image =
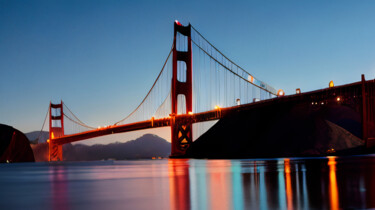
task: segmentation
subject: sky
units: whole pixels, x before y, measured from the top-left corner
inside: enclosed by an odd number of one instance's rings
[[[152,85],[162,67],[171,47],[173,39],[173,21],[178,20],[186,26],[189,22],[212,43],[229,58],[259,79],[278,89],[282,89],[288,94],[294,94],[297,87],[304,91],[326,88],[331,79],[337,85],[359,81],[362,73],[369,79],[375,79],[375,0],[329,0],[294,1],[286,0],[210,1],[153,1],[139,0],[135,1],[95,0],[17,0],[0,0],[0,123],[10,125],[24,132],[29,132],[41,129],[50,101],[57,103],[61,100],[85,123],[93,126],[110,125],[126,116],[137,107]],[[165,129],[152,132],[167,136],[170,132]]]

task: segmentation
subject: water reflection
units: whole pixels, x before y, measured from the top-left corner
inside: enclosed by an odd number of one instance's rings
[[[72,163],[64,162],[60,163],[28,164],[0,164],[0,209],[27,209],[31,207],[37,209],[152,209],[157,210],[174,209],[178,210],[219,209],[345,209],[356,209],[375,208],[375,155],[369,156],[313,158],[306,159],[296,158],[286,158],[262,160],[205,160],[181,159],[134,161],[105,161]]]
[[[190,189],[189,168],[189,164],[187,159],[175,159],[168,161],[168,165],[170,193],[170,205],[172,209],[186,210],[190,209]]]
[[[175,209],[296,209],[323,208],[327,209],[354,208],[375,208],[375,203],[371,197],[375,191],[375,181],[370,177],[375,175],[374,169],[375,165],[374,156],[346,158],[333,157],[313,159],[293,159],[249,160],[169,160],[170,175],[171,203]]]
[[[290,160],[288,159],[284,159],[284,163],[285,179],[286,190],[287,200],[287,208],[289,209],[293,209],[293,199],[292,186],[291,179]],[[282,191],[282,189],[279,190]]]
[[[329,187],[330,203],[331,209],[335,210],[338,209],[339,209],[339,199],[337,182],[336,177],[336,164],[335,157],[328,157],[329,161],[328,160],[329,172],[329,179],[330,185],[329,183],[330,189]]]
[[[69,207],[69,203],[68,194],[69,196],[68,187],[68,183],[66,171],[65,171],[63,166],[55,166],[57,167],[50,168],[50,178],[52,197],[52,206],[54,210],[61,210],[70,209]]]

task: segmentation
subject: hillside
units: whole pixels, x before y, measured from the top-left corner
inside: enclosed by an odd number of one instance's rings
[[[45,131],[41,131],[43,132],[41,134],[40,131],[34,131],[26,133],[25,134],[27,138],[28,138],[31,143],[42,143],[46,142],[49,137],[49,132]],[[39,137],[40,134],[40,138],[38,142],[36,142],[37,138]]]
[[[148,159],[154,157],[168,157],[170,154],[170,143],[163,139],[158,136],[150,134],[146,134],[141,137],[135,140],[130,141],[123,143],[118,142],[105,145],[101,144],[98,144],[90,146],[81,144],[71,145],[73,144],[67,144],[63,146],[63,156],[64,160],[69,161],[84,161],[97,160],[114,159],[118,160],[129,159]],[[38,161],[47,161],[48,147],[47,143],[44,143],[33,146],[35,159]]]

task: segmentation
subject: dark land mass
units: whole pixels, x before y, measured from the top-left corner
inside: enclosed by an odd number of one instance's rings
[[[83,161],[100,160],[113,159],[117,160],[132,159],[149,159],[153,157],[168,157],[170,153],[171,144],[162,138],[158,136],[150,134],[146,134],[141,137],[135,140],[130,141],[123,143],[118,142],[105,145],[102,144],[98,144],[90,146],[81,144],[65,144],[63,147],[63,159],[66,161]],[[32,145],[36,161],[48,161],[48,143],[39,143],[41,144]]]
[[[364,143],[361,132],[361,117],[358,111],[348,105],[342,106],[336,103],[331,103],[325,106],[319,105],[313,106],[310,101],[302,102],[297,100],[281,100],[277,103],[271,102],[265,102],[256,107],[231,113],[218,121],[214,126],[194,142],[187,152],[186,157],[201,158],[241,158],[314,156],[357,154],[365,153],[364,148]]]
[[[0,124],[0,163],[3,162],[34,162],[34,158],[32,149],[31,149],[29,141],[27,137],[20,131],[10,126],[6,125]]]

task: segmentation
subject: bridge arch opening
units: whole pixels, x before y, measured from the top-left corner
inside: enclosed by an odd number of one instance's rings
[[[177,61],[177,80],[180,82],[184,82],[185,84],[187,77],[187,66],[185,61]]]
[[[182,34],[179,32],[177,32],[176,37],[176,50],[182,52],[187,52],[188,50],[188,36],[186,36]]]
[[[187,114],[186,107],[186,99],[185,95],[181,94],[180,93],[177,97],[177,114]]]

